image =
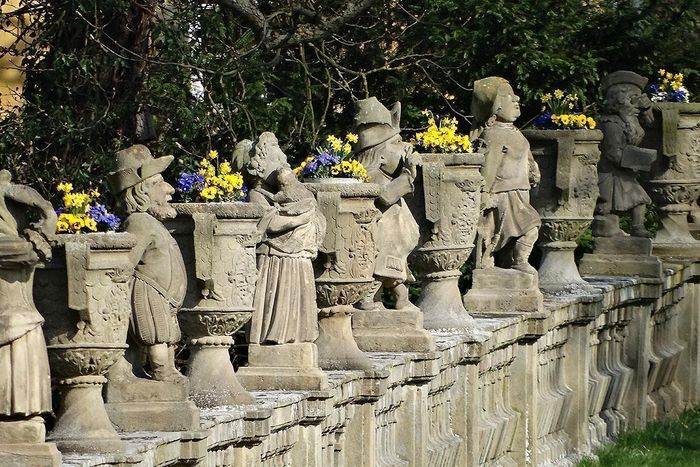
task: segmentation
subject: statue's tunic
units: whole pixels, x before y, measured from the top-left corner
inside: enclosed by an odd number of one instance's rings
[[[634,128],[617,115],[609,115],[601,117],[599,128],[605,134],[601,147],[601,157],[598,164],[599,188],[600,193],[596,209],[597,213],[606,214],[612,212],[622,212],[630,210],[636,206],[650,204],[651,200],[637,180],[635,172],[631,169],[621,166],[624,149],[627,145],[636,146],[640,144],[644,134],[640,127]]]
[[[484,147],[485,161],[481,171],[485,181],[484,192],[488,194],[484,212],[478,227],[479,234],[489,243],[498,234],[497,241],[491,251],[496,251],[504,247],[510,239],[520,237],[532,229],[541,226],[540,216],[529,202],[530,179],[539,180],[539,170],[531,154],[529,142],[514,125],[497,123],[485,129],[480,136]]]
[[[381,191],[377,204],[382,213],[377,225],[377,245],[378,253],[374,272],[376,276],[406,281],[410,273],[407,263],[408,256],[417,246],[419,239],[419,227],[402,196],[413,191],[412,183],[407,172],[404,172],[396,178],[390,177],[377,166],[365,166],[370,182],[381,185]],[[364,164],[362,157],[358,155],[358,160]]]
[[[317,257],[318,247],[325,234],[326,222],[322,214],[316,209],[311,221],[279,232],[269,226],[276,220],[283,220],[284,216],[280,214],[277,208],[273,208],[264,196],[255,189],[250,191],[250,202],[267,206],[269,210],[259,222],[258,228],[264,236],[257,250],[257,266],[258,274],[254,302],[254,311],[250,326],[249,342],[260,344],[278,344],[312,342],[318,337],[318,313],[312,260]]]
[[[0,236],[0,247],[3,265],[0,269],[0,415],[5,416],[18,415],[27,416],[51,412],[51,397],[50,376],[46,346],[41,326],[44,320],[35,308],[32,296],[32,285],[33,267],[16,269],[4,267],[8,261],[16,260],[32,251],[29,243],[16,237],[11,239],[6,236]]]
[[[160,221],[145,213],[133,213],[125,221],[125,231],[135,234],[140,240],[138,245],[132,252],[136,264],[132,286],[132,307],[131,324],[134,335],[143,345],[152,345],[162,343],[174,344],[180,340],[180,331],[177,319],[177,311],[182,304],[186,293],[187,278],[183,259],[177,243]]]

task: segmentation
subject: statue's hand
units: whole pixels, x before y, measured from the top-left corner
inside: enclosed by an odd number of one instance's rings
[[[422,164],[422,160],[419,154],[412,152],[405,157],[405,166],[408,170],[413,180],[417,177],[417,168]]]
[[[642,94],[639,98],[637,102],[637,106],[641,111],[645,111],[651,108],[652,104],[652,102],[646,94]]]
[[[24,229],[24,235],[31,244],[32,242],[33,248],[41,260],[50,260],[52,256],[52,250],[48,240],[41,232],[32,228]]]

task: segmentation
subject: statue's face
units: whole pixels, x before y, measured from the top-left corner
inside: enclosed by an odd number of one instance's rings
[[[520,98],[515,94],[511,86],[505,84],[500,87],[496,98],[495,107],[496,107],[495,114],[497,121],[510,123],[515,122],[521,113],[519,103]]]
[[[150,208],[146,211],[160,221],[170,218],[174,218],[177,214],[175,210],[169,203],[172,199],[172,196],[175,191],[173,187],[163,179],[162,174],[157,174],[147,179],[143,182],[144,188],[150,199]]]
[[[274,143],[267,143],[262,146],[262,149],[256,149],[256,154],[251,158],[249,172],[258,177],[270,185],[273,185],[275,181],[275,172],[279,169],[290,169],[290,166],[284,153],[276,142]]]
[[[398,169],[403,159],[413,151],[413,147],[410,143],[403,142],[399,135],[395,135],[395,136],[386,141],[380,151],[381,156],[380,165],[381,170],[388,175],[393,175]]]
[[[641,89],[636,86],[629,84],[621,84],[618,89],[616,107],[619,114],[626,116],[638,116],[643,103],[646,97],[641,91]]]

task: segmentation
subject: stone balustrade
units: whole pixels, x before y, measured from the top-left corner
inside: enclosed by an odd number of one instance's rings
[[[179,463],[189,465],[350,467],[357,466],[552,465],[567,465],[629,428],[640,427],[650,421],[674,415],[700,401],[698,346],[700,263],[665,261],[663,280],[614,277],[587,277],[600,292],[592,295],[548,295],[542,313],[495,315],[474,314],[476,328],[458,333],[434,332],[437,350],[425,353],[368,353],[373,369],[358,371],[328,371],[329,388],[318,391],[290,391],[252,392],[258,404],[251,406],[230,406],[202,409],[200,430],[170,433],[130,433],[121,435],[128,447],[125,453],[104,456],[63,454],[64,466],[132,465],[151,466]]]

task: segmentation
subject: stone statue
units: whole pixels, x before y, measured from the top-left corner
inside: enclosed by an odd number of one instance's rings
[[[238,377],[247,389],[284,389],[319,388],[326,382],[325,377],[317,366],[317,353],[313,342],[318,338],[318,312],[312,262],[325,235],[326,221],[319,209],[312,193],[296,179],[274,134],[265,131],[255,143],[245,140],[239,143],[234,153],[234,168],[245,173],[250,183],[249,202],[264,206],[265,212],[257,227],[263,238],[257,249],[257,268],[258,272],[254,302],[254,310],[249,329],[249,367],[239,369]],[[305,381],[301,374],[308,376]]]
[[[530,189],[538,184],[540,179],[539,169],[532,156],[527,139],[513,124],[520,115],[519,99],[506,79],[498,77],[488,77],[475,82],[472,109],[474,119],[471,137],[481,146],[479,152],[486,154],[482,172],[485,182],[482,197],[483,213],[478,226],[477,255],[479,268],[491,268],[495,266],[514,269],[531,274],[536,274],[536,270],[527,262],[537,237],[541,218],[529,201]]]
[[[370,182],[380,185],[381,193],[377,201],[377,207],[383,213],[377,227],[377,242],[378,254],[374,273],[376,281],[370,293],[356,305],[361,310],[381,309],[381,288],[388,289],[393,296],[396,309],[419,310],[409,300],[406,282],[413,279],[407,264],[408,255],[417,247],[419,239],[419,228],[403,197],[413,193],[417,169],[420,164],[420,157],[413,153],[412,145],[402,141],[400,135],[400,103],[396,102],[390,111],[374,97],[355,102],[354,132],[358,135],[358,142],[353,145],[357,160],[365,166]]]
[[[182,256],[176,242],[161,221],[176,217],[176,211],[168,203],[175,190],[163,178],[161,174],[173,160],[172,155],[155,159],[144,145],[135,145],[117,153],[117,170],[110,174],[110,182],[120,210],[125,217],[124,230],[136,236],[138,242],[131,255],[135,269],[132,288],[132,334],[137,344],[146,348],[153,379],[166,382],[184,383],[186,379],[174,366],[174,345],[180,340],[180,331],[176,315],[183,301],[186,290],[186,273]]]
[[[637,237],[649,237],[653,236],[644,227],[646,205],[652,201],[637,180],[637,172],[642,171],[649,171],[656,157],[656,150],[638,147],[645,134],[642,124],[649,124],[653,119],[650,100],[642,91],[646,85],[647,79],[635,73],[627,71],[617,71],[605,77],[602,84],[606,97],[605,115],[599,119],[599,127],[605,135],[601,148],[601,157],[598,168],[600,194],[596,208],[596,215],[592,227],[593,235],[597,237],[612,237],[626,234],[619,227],[618,213],[631,212],[632,222],[630,234]]]
[[[51,384],[48,357],[42,327],[43,319],[35,307],[32,295],[34,268],[39,261],[50,259],[51,249],[48,242],[54,237],[57,217],[50,203],[44,199],[32,188],[12,183],[10,173],[6,170],[0,170],[0,434],[0,463],[13,465],[13,452],[19,453],[19,445],[38,443],[35,450],[24,451],[25,455],[37,457],[23,457],[24,461],[38,465],[59,464],[59,455],[54,445],[38,444],[43,443],[45,430],[42,415],[52,413]],[[26,220],[27,209],[37,212],[40,217],[38,222],[29,225]],[[6,443],[17,447],[5,446]]]

